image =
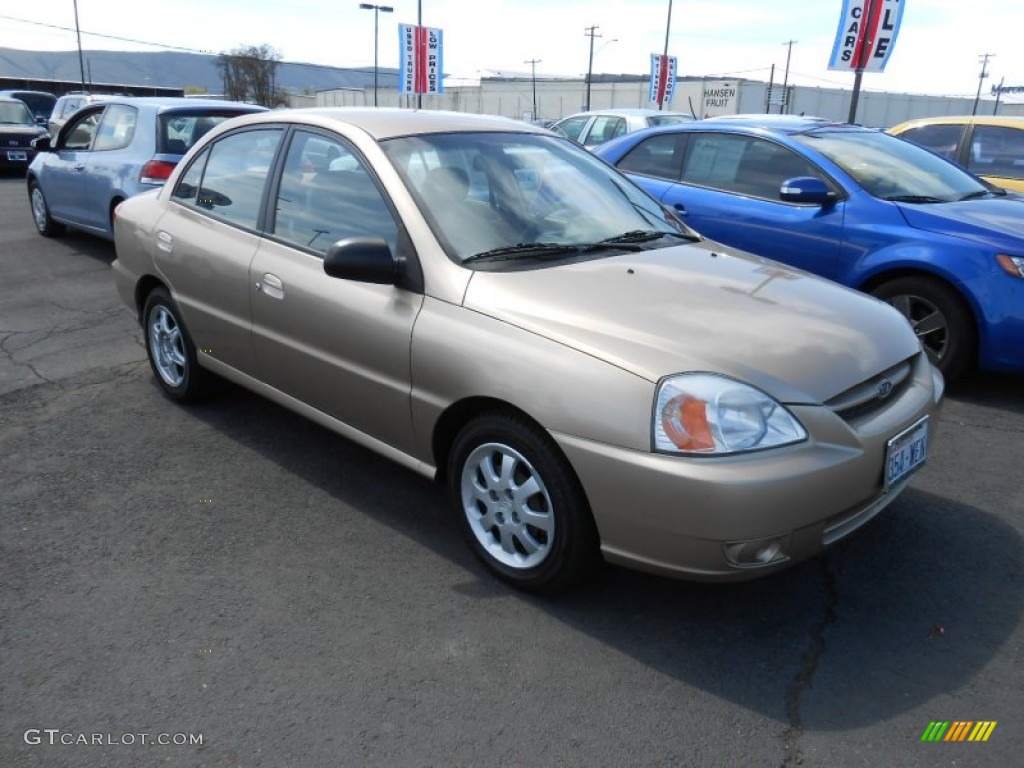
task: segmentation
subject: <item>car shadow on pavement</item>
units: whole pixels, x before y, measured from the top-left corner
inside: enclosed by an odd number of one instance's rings
[[[1011,411],[1015,413],[1024,413],[1024,375],[1002,374],[975,371],[951,385],[947,391],[947,397],[967,402]]]
[[[725,585],[676,581],[608,566],[588,585],[556,597],[518,596],[564,624],[664,674],[785,724],[821,730],[846,730],[885,720],[966,685],[1011,636],[1021,617],[1024,598],[1018,586],[1024,579],[1024,546],[1016,530],[992,514],[912,487],[878,518],[822,556],[761,580]],[[449,512],[443,488],[258,397],[228,385],[224,395],[212,403],[188,410],[199,420],[342,503],[426,547],[467,572],[467,579],[453,589],[488,611],[487,601],[507,597],[511,590],[485,572],[465,547]]]

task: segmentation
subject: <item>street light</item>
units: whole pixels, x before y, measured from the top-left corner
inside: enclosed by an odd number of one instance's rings
[[[359,9],[374,10],[374,106],[378,106],[378,42],[379,38],[378,31],[378,22],[379,12],[390,13],[394,11],[393,7],[364,3],[359,3]]]

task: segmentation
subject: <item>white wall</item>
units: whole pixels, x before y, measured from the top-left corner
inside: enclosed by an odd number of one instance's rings
[[[766,112],[767,83],[751,80],[685,79],[678,82],[673,102],[665,107],[674,111],[693,112],[699,117],[710,115]],[[478,85],[447,87],[444,94],[422,97],[423,109],[439,109],[501,115],[517,119],[528,118],[532,111],[533,92],[532,81],[528,78],[521,80],[484,80]],[[974,98],[958,98],[869,91],[860,92],[856,122],[873,127],[886,127],[911,118],[935,115],[971,114]],[[852,92],[848,89],[801,87],[789,86],[789,113],[819,116],[838,121],[847,120]],[[582,80],[537,80],[536,87],[539,117],[557,119],[582,110],[586,97],[586,86]],[[592,83],[590,101],[592,109],[655,107],[648,99],[648,82]],[[331,90],[316,93],[316,106],[364,106],[373,104],[373,90]],[[380,88],[377,94],[378,105],[388,107],[414,107],[416,97],[400,95],[393,89]],[[1015,95],[1016,103],[1000,103],[1000,115],[1024,115],[1024,105]],[[994,97],[981,99],[978,114],[992,115]]]

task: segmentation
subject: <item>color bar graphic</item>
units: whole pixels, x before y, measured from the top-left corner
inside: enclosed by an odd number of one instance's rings
[[[957,742],[968,741],[987,741],[997,725],[997,721],[931,721],[922,735],[920,740],[924,742],[949,741]]]

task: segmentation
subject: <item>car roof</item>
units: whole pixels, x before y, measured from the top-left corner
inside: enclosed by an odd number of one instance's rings
[[[239,108],[255,112],[266,111],[265,107],[257,105],[218,99],[204,99],[180,97],[134,97],[112,96],[102,95],[102,101],[133,106],[154,108],[157,112],[174,109],[191,108],[197,109],[210,108]]]
[[[649,116],[666,115],[693,117],[688,113],[666,110],[659,110],[655,108],[611,108],[607,109],[601,109],[579,112],[562,119],[567,119],[571,117],[598,115],[641,116],[645,117]]]
[[[903,130],[913,127],[938,124],[967,124],[972,123],[986,125],[1020,128],[1024,129],[1024,116],[977,116],[962,115],[958,116],[935,116],[918,118],[902,122],[888,130]]]
[[[298,122],[318,125],[328,128],[338,124],[350,125],[361,129],[377,140],[424,133],[489,132],[507,132],[530,133],[550,137],[551,131],[509,118],[493,116],[435,110],[414,110],[393,108],[330,107],[324,108],[288,109],[249,115],[239,118],[241,124],[271,122]]]

